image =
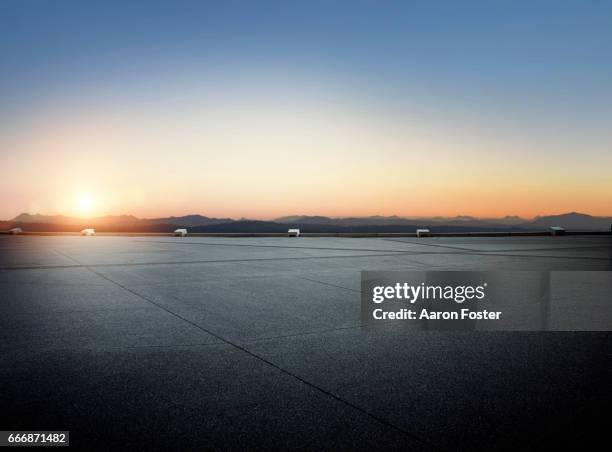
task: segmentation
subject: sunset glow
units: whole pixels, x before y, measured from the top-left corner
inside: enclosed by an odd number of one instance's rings
[[[81,193],[77,195],[76,204],[76,209],[79,215],[84,217],[91,216],[93,212],[93,207],[94,203],[91,195],[87,193]]]
[[[297,28],[290,33],[280,24],[251,24],[249,7],[242,7],[243,25],[203,23],[182,12],[160,36],[137,11],[123,8],[121,24],[107,18],[91,29],[86,23],[97,14],[84,14],[82,23],[59,15],[56,22],[45,20],[44,10],[36,20],[18,10],[5,12],[16,16],[2,32],[13,73],[1,75],[0,146],[2,150],[0,219],[9,219],[22,212],[84,216],[126,213],[146,217],[199,213],[207,216],[266,219],[291,214],[339,216],[389,215],[410,216],[532,216],[573,211],[612,216],[612,142],[609,125],[612,120],[611,62],[599,56],[609,54],[612,31],[601,14],[559,9],[559,22],[572,17],[570,26],[552,27],[544,38],[535,27],[549,15],[507,17],[504,31],[486,28],[489,20],[454,22],[436,10],[405,11],[398,5],[374,12],[389,23],[384,34],[357,12],[339,31],[336,26],[340,11],[314,9],[308,13],[323,20],[305,24],[292,15],[286,19]],[[62,20],[79,28],[79,41],[67,46],[60,36]],[[440,21],[454,38],[446,40],[418,23]],[[579,24],[581,32],[572,35],[571,24]],[[42,49],[36,42],[57,42]],[[12,27],[19,17],[26,27]],[[207,39],[194,38],[208,29]],[[479,15],[494,14],[484,6]],[[20,38],[29,33],[37,35],[26,41]],[[71,14],[81,17],[78,5]],[[148,14],[163,14],[152,7]],[[35,27],[39,19],[47,28]]]

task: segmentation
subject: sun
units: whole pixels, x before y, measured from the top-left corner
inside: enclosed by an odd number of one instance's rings
[[[86,216],[91,214],[93,209],[94,201],[93,197],[88,193],[79,193],[76,198],[76,209],[79,215]]]

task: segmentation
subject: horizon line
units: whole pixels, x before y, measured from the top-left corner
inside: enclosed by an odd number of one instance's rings
[[[153,216],[151,217],[139,217],[133,214],[107,214],[87,217],[61,214],[48,214],[23,212],[10,219],[0,220],[4,222],[16,221],[16,218],[23,215],[48,217],[62,217],[70,219],[81,220],[85,221],[113,217],[131,217],[137,220],[151,220],[163,218],[180,218],[190,216],[200,216],[212,219],[225,219],[233,221],[268,221],[273,222],[279,219],[289,217],[318,217],[341,220],[354,218],[357,219],[374,218],[378,217],[383,218],[393,218],[409,220],[415,219],[449,219],[468,218],[478,220],[494,220],[510,218],[515,218],[523,220],[532,220],[543,217],[558,216],[575,214],[576,215],[584,215],[596,218],[605,218],[612,217],[612,214],[608,215],[594,215],[589,213],[574,211],[567,212],[540,214],[531,217],[512,214],[508,214],[501,216],[478,216],[461,214],[453,215],[423,215],[407,216],[394,214],[388,215],[375,214],[365,215],[334,216],[315,214],[290,214],[266,218],[232,217],[223,217],[211,216],[199,213],[192,213],[180,215]]]

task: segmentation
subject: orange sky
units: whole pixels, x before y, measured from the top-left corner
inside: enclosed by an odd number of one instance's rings
[[[290,98],[276,97],[257,98],[237,104],[223,97],[214,101],[195,98],[178,108],[118,108],[102,101],[54,106],[40,112],[26,127],[17,128],[3,135],[1,145],[10,150],[2,163],[0,218],[9,219],[22,212],[84,216],[123,214],[150,217],[197,213],[217,217],[242,217],[266,219],[291,214],[338,216],[393,215],[405,216],[468,215],[483,217],[518,215],[525,217],[574,211],[600,215],[612,215],[612,153],[605,151],[608,142],[578,136],[570,139],[547,130],[517,129],[495,120],[469,120],[469,116],[423,115],[415,106],[389,112],[381,105],[340,102],[332,97],[314,99],[293,94]],[[578,159],[574,149],[584,149]]]
[[[22,212],[84,216],[123,214],[150,217],[199,213],[207,216],[266,219],[293,214],[340,216],[393,215],[404,216],[535,216],[575,211],[604,216],[612,215],[612,76],[610,6],[605,2],[542,5],[506,5],[503,9],[489,1],[467,9],[461,2],[392,2],[383,6],[367,2],[280,2],[270,9],[252,2],[232,6],[221,2],[194,2],[188,7],[152,2],[145,7],[120,3],[11,2],[2,6],[0,96],[0,219],[12,218]]]

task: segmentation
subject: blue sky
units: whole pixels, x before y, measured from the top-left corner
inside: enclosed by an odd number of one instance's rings
[[[601,96],[610,94],[609,82],[612,69],[612,3],[603,1],[453,2],[267,2],[93,1],[5,1],[1,2],[2,95],[24,99],[32,91],[41,94],[56,87],[96,81],[119,84],[121,75],[164,69],[169,64],[197,64],[214,66],[231,60],[246,61],[251,65],[282,64],[301,64],[315,71],[327,71],[368,84],[374,92],[400,94],[413,84],[430,94],[439,92],[472,99],[481,95],[504,99],[536,95],[547,99],[562,98],[602,105]]]

